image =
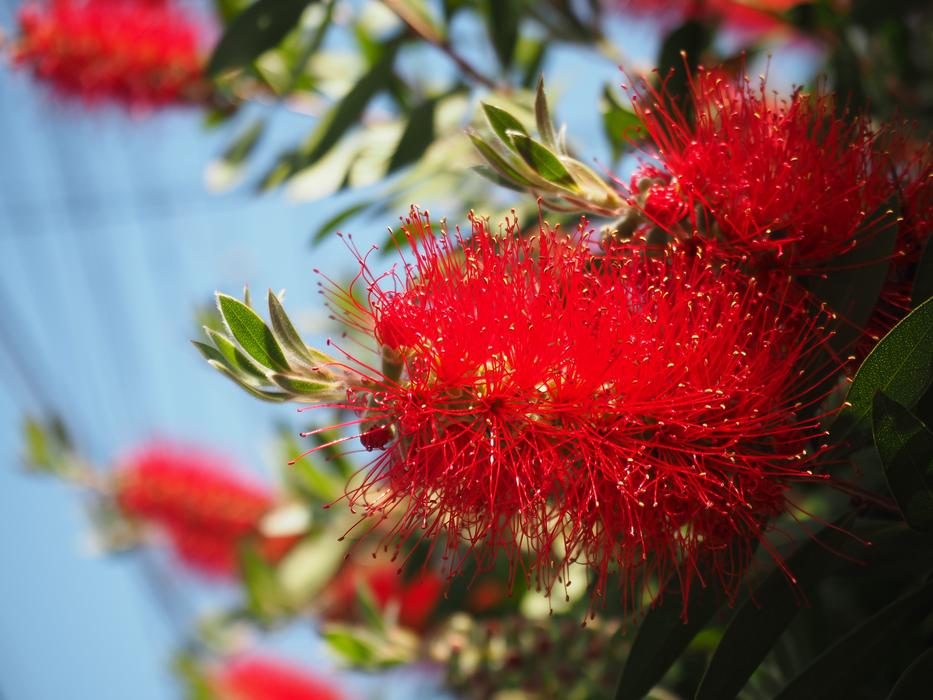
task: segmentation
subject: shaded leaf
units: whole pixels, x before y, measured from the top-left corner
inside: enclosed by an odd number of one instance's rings
[[[833,429],[834,435],[843,436],[855,428],[865,427],[871,412],[873,398],[876,391],[882,391],[890,398],[909,409],[913,408],[933,381],[933,299],[928,299],[897,324],[875,347],[862,363],[853,380],[846,398],[847,406],[841,411]]]
[[[916,307],[933,296],[933,236],[927,242],[917,267],[911,299],[911,306]]]
[[[660,75],[666,79],[666,93],[677,99],[686,96],[688,89],[688,70],[691,75],[695,74],[702,54],[709,44],[713,36],[713,29],[705,23],[691,19],[678,27],[665,37],[661,45],[657,62]]]
[[[929,696],[933,687],[933,647],[918,656],[903,673],[893,688],[887,700],[913,700]]]
[[[339,226],[372,206],[372,202],[364,202],[356,203],[338,212],[323,223],[312,233],[311,244],[314,245],[320,242],[327,236],[337,230]]]
[[[685,622],[682,617],[683,602],[679,592],[679,584],[675,583],[664,596],[663,600],[648,612],[635,637],[625,665],[615,698],[619,700],[637,700],[644,697],[660,680],[701,629],[707,624],[721,604],[720,597],[713,586],[702,587],[696,584],[692,587],[686,607],[689,617]]]
[[[579,190],[577,183],[564,165],[557,156],[541,143],[523,134],[514,132],[509,134],[517,151],[533,171],[549,182],[573,191]]]
[[[832,697],[852,697],[861,678],[877,668],[883,657],[896,653],[900,650],[894,642],[905,616],[914,611],[928,611],[933,601],[933,582],[929,582],[917,589],[903,596],[870,617],[826,650],[809,666],[792,680],[777,696],[774,700],[821,700]],[[917,699],[925,695],[914,695]]]
[[[220,311],[230,332],[246,353],[266,368],[284,371],[290,369],[287,360],[273,333],[257,313],[247,305],[228,295],[218,293],[217,298]]]
[[[524,8],[524,0],[484,0],[490,37],[498,59],[503,69],[511,66],[519,36],[519,27]]]
[[[257,0],[234,18],[215,47],[207,65],[206,73],[213,78],[223,71],[248,65],[266,51],[276,46],[297,25],[302,14],[308,5],[316,0]]]
[[[264,130],[266,124],[265,120],[260,118],[252,121],[230,145],[224,152],[222,156],[222,160],[229,165],[234,166],[240,165],[252,152],[257,144]]]
[[[827,574],[839,556],[832,550],[837,548],[845,536],[837,527],[828,526],[804,544],[786,560],[786,568],[794,575],[795,582],[788,581],[787,575],[781,567],[776,567],[738,609],[730,621],[701,681],[695,700],[719,700],[736,696],[800,610],[801,604],[800,593],[806,594],[822,576]]]
[[[286,393],[261,389],[247,382],[233,371],[224,363],[209,358],[208,363],[222,374],[233,381],[243,389],[257,398],[268,401],[279,402],[287,401],[290,397]]]
[[[633,136],[641,130],[641,122],[637,115],[629,109],[625,108],[617,98],[611,86],[607,84],[604,88],[602,96],[603,125],[604,131],[616,158],[627,148],[631,146]]]
[[[468,131],[468,136],[483,158],[498,172],[505,178],[512,181],[522,187],[530,188],[536,185],[524,174],[517,169],[496,150],[485,141],[479,134],[474,131]]]
[[[259,621],[267,623],[274,619],[286,609],[284,598],[276,577],[275,571],[266,561],[252,542],[245,541],[240,544],[238,551],[240,571],[247,598],[247,604],[250,611]]]
[[[434,141],[435,137],[435,113],[438,99],[429,99],[414,107],[410,114],[408,122],[388,165],[387,173],[390,173],[411,163],[417,161]]]
[[[933,432],[906,408],[879,391],[874,395],[872,413],[872,432],[889,487],[907,523],[914,529],[925,532],[933,531]]]

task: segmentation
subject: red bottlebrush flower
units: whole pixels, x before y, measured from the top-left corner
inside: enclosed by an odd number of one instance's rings
[[[712,266],[699,252],[663,258],[637,247],[622,247],[595,259],[587,235],[575,240],[545,229],[532,239],[519,239],[514,224],[499,238],[475,219],[471,239],[445,233],[435,240],[426,216],[414,211],[405,228],[413,257],[402,270],[374,279],[364,262],[356,284],[367,284],[369,307],[358,305],[347,320],[399,354],[405,370],[398,382],[348,360],[372,390],[353,392],[341,407],[356,413],[364,431],[391,425],[393,436],[348,495],[351,504],[378,520],[394,520],[393,534],[439,542],[453,571],[472,555],[483,569],[504,554],[513,570],[548,589],[569,561],[584,561],[596,572],[601,596],[609,573],[618,570],[630,585],[640,575],[678,573],[685,595],[700,563],[713,567],[727,591],[733,591],[750,543],[759,540],[768,518],[786,510],[785,492],[791,480],[812,478],[806,467],[821,436],[817,420],[797,418],[798,403],[809,389],[797,370],[816,345],[774,285],[762,289],[727,266]],[[329,289],[347,309],[357,290]]]
[[[764,34],[784,26],[779,14],[797,5],[802,4],[799,0],[617,0],[613,4],[622,11],[642,16],[653,16],[662,20],[682,22],[689,19],[704,21],[722,20],[728,28],[756,34]]]
[[[30,68],[38,79],[49,82],[60,93],[79,96],[88,101],[113,100],[134,107],[146,107],[197,100],[204,96],[203,61],[199,28],[187,17],[168,3],[131,0],[51,0],[47,2],[31,2],[22,7],[19,14],[20,36],[14,43],[13,56],[16,63]]]
[[[278,660],[260,657],[252,657],[232,661],[226,664],[211,680],[211,688],[220,700],[344,700],[346,696],[332,681],[314,675]]]
[[[206,573],[224,574],[234,572],[237,564],[237,544],[243,537],[255,533],[259,520],[274,504],[273,496],[268,490],[233,473],[225,460],[217,456],[172,444],[155,443],[144,447],[128,457],[116,477],[116,498],[123,512],[132,517],[158,526],[168,535],[177,554],[183,561]],[[260,549],[272,558],[283,553],[275,550],[276,540],[263,539],[259,542]]]
[[[646,83],[644,95],[636,95],[633,103],[657,152],[657,157],[696,217],[696,205],[703,207],[705,221],[696,222],[697,235],[716,236],[725,255],[750,262],[757,271],[774,268],[793,274],[816,274],[826,270],[843,254],[852,249],[859,234],[894,223],[894,217],[884,217],[883,204],[895,193],[891,161],[885,149],[894,137],[890,130],[874,128],[866,117],[837,118],[831,95],[794,92],[787,100],[767,93],[764,79],[756,89],[747,79],[739,85],[702,69],[692,80],[689,104],[692,120],[673,106],[671,100]]]
[[[322,595],[322,610],[325,618],[335,620],[355,619],[357,592],[360,586],[367,587],[380,611],[385,611],[391,606],[397,606],[397,620],[403,626],[420,632],[427,627],[430,616],[438,605],[444,585],[443,580],[435,573],[429,570],[421,571],[412,578],[406,579],[399,573],[397,564],[384,560],[374,564],[352,561],[346,564],[331,581]]]

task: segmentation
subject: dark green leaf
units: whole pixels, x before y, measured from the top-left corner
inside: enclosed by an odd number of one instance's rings
[[[356,203],[338,212],[323,223],[313,233],[311,239],[311,244],[315,245],[320,242],[329,235],[337,231],[339,226],[372,206],[372,202],[364,202]]]
[[[825,651],[808,667],[793,679],[774,700],[820,700],[855,696],[858,684],[864,675],[876,669],[882,657],[897,653],[896,635],[903,630],[904,617],[913,611],[920,613],[928,611],[933,601],[933,582],[929,582],[917,589],[903,596],[870,617]],[[913,618],[906,624],[914,624]]]
[[[876,212],[871,229],[860,234],[861,239],[856,247],[832,262],[832,269],[824,275],[801,278],[801,282],[819,299],[825,302],[838,317],[835,327],[835,335],[830,341],[831,346],[840,351],[848,349],[862,334],[873,313],[886,280],[896,241],[897,229],[891,223],[896,216],[896,210],[887,202]]]
[[[316,0],[257,0],[234,18],[222,36],[209,59],[206,71],[209,76],[214,77],[223,71],[248,65],[266,51],[276,46],[297,25],[302,14],[308,5]]]
[[[611,86],[607,84],[604,89],[602,106],[603,110],[603,125],[605,133],[616,158],[627,148],[631,146],[633,137],[641,128],[641,123],[637,115],[629,109],[625,108],[615,95]]]
[[[230,332],[244,350],[254,359],[265,367],[282,371],[288,370],[289,366],[286,358],[274,335],[258,314],[245,304],[230,296],[218,293],[217,298],[220,311]]]
[[[511,65],[519,35],[519,27],[524,8],[524,0],[484,0],[490,37],[501,66],[507,69]]]
[[[691,74],[695,74],[702,54],[709,44],[713,36],[713,29],[705,23],[694,20],[688,20],[665,37],[660,48],[657,64],[661,76],[666,79],[666,92],[676,100],[686,96],[688,89],[688,69]]]
[[[616,700],[640,700],[654,687],[701,629],[705,626],[720,606],[721,601],[714,586],[702,587],[696,584],[692,587],[686,609],[690,615],[685,622],[682,618],[683,603],[678,583],[669,587],[662,601],[647,613],[636,635],[625,665],[616,695]]]
[[[257,119],[252,122],[246,128],[225,151],[221,159],[228,164],[233,166],[240,165],[254,150],[265,127],[265,119]]]
[[[902,405],[892,400],[879,389],[874,396],[872,412],[872,427],[874,439],[889,487],[907,523],[914,529],[925,532],[933,532],[933,435],[927,426]]]
[[[544,80],[543,75],[539,79],[536,90],[535,107],[536,125],[540,136],[543,142],[548,148],[557,149],[557,138],[544,87]]]
[[[833,430],[835,436],[842,436],[866,423],[871,412],[874,393],[879,390],[908,409],[912,409],[924,394],[933,380],[933,299],[928,299],[897,324],[875,347],[864,361],[854,377],[846,398],[847,405],[840,413]]]
[[[920,698],[929,697],[933,692],[933,647],[918,656],[904,672],[893,688],[887,700],[916,700]]]
[[[278,298],[270,289],[268,293],[268,304],[273,331],[280,344],[288,351],[295,355],[298,359],[313,365],[317,363],[312,359],[307,347],[296,330]]]
[[[262,382],[266,380],[265,373],[252,362],[231,340],[221,333],[205,327],[205,332],[210,338],[230,369],[241,375],[247,375]],[[207,359],[216,359],[208,357]]]
[[[298,169],[310,166],[326,155],[345,133],[358,123],[371,99],[388,85],[392,76],[392,68],[401,41],[397,38],[387,42],[382,48],[381,56],[340,101],[320,122],[301,149],[298,161],[293,167]]]
[[[911,302],[911,307],[916,307],[933,296],[933,236],[927,242],[920,260],[917,266],[912,293]]]
[[[548,182],[573,191],[578,191],[579,187],[570,173],[553,152],[539,142],[523,134],[517,133],[511,133],[510,135],[515,148],[532,170]]]
[[[527,131],[520,121],[508,112],[498,107],[484,102],[482,106],[486,117],[491,127],[504,145],[513,150],[515,148],[508,132],[518,133],[527,135]]]
[[[396,170],[418,160],[434,141],[435,135],[435,115],[437,99],[429,99],[414,107],[410,115],[409,120],[389,163],[387,172],[391,173]]]
[[[782,568],[776,567],[738,609],[730,621],[701,681],[694,700],[717,700],[736,697],[753,673],[800,610],[800,593],[807,594],[822,575],[827,574],[831,565],[839,556],[834,552],[845,537],[838,527],[825,527],[812,539],[804,543],[786,562],[786,567],[795,578],[796,591]]]

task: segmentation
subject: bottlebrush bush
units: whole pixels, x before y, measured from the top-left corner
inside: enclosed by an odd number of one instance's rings
[[[261,314],[250,297],[217,293],[217,313],[194,344],[209,365],[257,399],[299,403],[307,429],[281,432],[283,491],[243,483],[213,457],[156,443],[140,447],[108,478],[90,471],[56,424],[29,424],[28,462],[93,490],[94,520],[111,544],[142,544],[152,530],[165,536],[183,563],[224,575],[240,586],[236,604],[200,621],[176,666],[193,698],[349,697],[350,692],[243,648],[243,626],[257,636],[290,624],[314,624],[337,661],[369,673],[400,665],[432,669],[449,691],[468,698],[913,698],[928,695],[933,641],[933,328],[933,153],[928,139],[931,74],[919,46],[933,20],[926,3],[736,2],[663,2],[382,2],[382,21],[329,1],[217,3],[224,31],[201,72],[194,35],[159,24],[163,51],[142,51],[124,32],[142,17],[175,13],[168,2],[62,0],[24,10],[15,59],[73,93],[153,104],[209,95],[219,122],[253,99],[294,107],[310,96],[318,117],[304,141],[285,150],[260,177],[263,189],[283,185],[312,197],[348,188],[354,201],[321,226],[314,240],[406,202],[380,254],[345,238],[353,279],[337,282],[329,261],[317,275],[338,330],[323,348],[306,344],[278,294],[269,291]],[[654,72],[629,64],[604,90],[599,108],[612,159],[594,163],[555,122],[541,69],[561,44],[620,59],[601,27],[636,12],[664,27]],[[787,91],[746,73],[776,26],[819,45],[827,78]],[[271,122],[263,117],[248,123],[221,159],[231,172],[244,166]],[[361,60],[335,60],[327,35],[346,30]],[[450,223],[408,203],[443,191]],[[738,29],[745,53],[722,55],[721,26]],[[468,52],[459,38],[460,19],[479,32]],[[454,69],[440,76],[432,59],[443,55]],[[103,22],[127,14],[116,35]]]

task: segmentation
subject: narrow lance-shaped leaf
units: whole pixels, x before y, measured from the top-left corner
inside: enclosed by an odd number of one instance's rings
[[[872,427],[874,440],[890,490],[907,522],[914,529],[925,532],[933,532],[933,432],[906,408],[879,391],[874,396],[872,412]]]
[[[283,402],[288,400],[290,396],[282,392],[261,389],[249,383],[243,378],[230,369],[226,363],[212,359],[208,359],[208,363],[222,374],[231,380],[243,389],[255,397],[263,400],[275,402]]]
[[[540,136],[543,142],[548,148],[556,150],[558,147],[557,138],[544,87],[544,80],[543,75],[538,80],[535,99],[535,107],[536,125]]]
[[[231,341],[224,335],[212,329],[205,327],[205,332],[213,342],[231,370],[242,376],[248,376],[265,383],[265,373],[260,369]]]
[[[918,656],[903,673],[893,688],[887,700],[915,700],[929,694],[933,684],[933,647]]]
[[[834,551],[846,536],[839,528],[847,526],[846,521],[837,527],[829,526],[801,546],[786,562],[786,568],[795,576],[795,583],[789,582],[783,568],[776,567],[739,608],[729,623],[701,681],[694,700],[718,700],[736,697],[756,669],[795,617],[801,606],[799,593],[807,594],[823,575],[828,574],[837,555]]]
[[[434,141],[435,137],[435,113],[438,99],[428,99],[414,107],[411,112],[408,122],[389,162],[387,172],[390,173],[411,163],[417,161]]]
[[[213,77],[225,70],[242,67],[250,63],[266,51],[274,47],[296,26],[302,14],[308,5],[317,0],[257,0],[234,18],[216,46],[208,62],[206,71],[209,76]]]
[[[579,186],[570,173],[557,156],[541,143],[521,133],[510,132],[509,135],[517,153],[521,155],[530,168],[544,179],[549,182],[575,192],[579,190]]]
[[[698,585],[693,586],[686,606],[689,616],[685,622],[682,613],[683,602],[679,593],[679,585],[672,585],[661,602],[648,612],[637,633],[627,659],[615,698],[619,700],[640,700],[654,687],[701,629],[707,624],[720,605],[719,595],[713,586],[702,587]]]
[[[217,298],[220,311],[230,332],[244,350],[255,360],[265,367],[286,372],[289,368],[287,360],[275,336],[258,314],[245,304],[230,296],[218,293]]]
[[[468,136],[483,158],[498,172],[505,178],[514,182],[520,186],[529,188],[535,186],[535,183],[525,174],[521,172],[515,167],[490,145],[478,134],[474,131],[468,131]],[[528,167],[522,164],[523,168]]]
[[[904,618],[912,612],[928,611],[933,602],[933,582],[927,582],[919,588],[899,598],[869,618],[826,650],[808,667],[798,675],[776,696],[775,700],[821,699],[831,697],[853,697],[862,677],[877,668],[883,657],[889,657],[900,652],[898,646],[893,643],[898,632],[903,630]],[[915,622],[911,617],[907,623],[911,625]]]
[[[307,347],[294,327],[277,296],[269,289],[268,294],[268,304],[273,331],[277,339],[285,349],[293,354],[299,359],[311,364],[315,364]]]
[[[867,427],[875,392],[881,390],[890,398],[909,409],[913,408],[925,393],[933,380],[933,297],[920,305],[904,318],[880,341],[866,358],[857,372],[848,391],[845,408],[841,411],[833,429],[834,436],[841,437],[854,429]]]
[[[485,0],[486,10],[490,37],[502,68],[510,68],[519,36],[519,26],[524,8],[525,0]]]
[[[515,150],[514,146],[509,134],[511,132],[527,135],[527,131],[522,123],[507,111],[488,103],[483,103],[482,107],[488,122],[495,133],[504,145],[513,150]]]

